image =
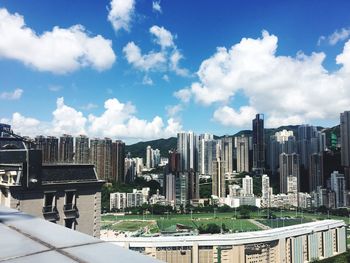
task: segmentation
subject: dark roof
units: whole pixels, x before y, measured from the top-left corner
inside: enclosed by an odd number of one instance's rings
[[[15,149],[25,149],[25,146],[22,140],[16,138],[6,137],[0,137],[0,150]]]
[[[98,181],[94,168],[94,165],[72,164],[42,164],[42,179],[43,183],[67,182],[80,182],[84,181],[85,182]]]

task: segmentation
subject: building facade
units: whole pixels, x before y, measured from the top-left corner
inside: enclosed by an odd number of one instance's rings
[[[13,138],[0,138],[0,205],[7,206],[67,227],[97,237],[100,235],[101,188],[104,181],[98,180],[93,165],[73,164],[42,164],[42,154],[40,150],[28,149],[25,143]],[[7,149],[8,145],[13,145],[10,152]]]
[[[168,236],[147,238],[148,237],[108,239],[108,241],[162,261],[173,263],[177,262],[190,263],[222,262],[243,263],[289,263],[310,262],[331,257],[346,252],[346,227],[343,221],[331,220],[324,220],[315,222],[261,231],[220,235],[209,235],[187,236],[185,242],[183,237]]]

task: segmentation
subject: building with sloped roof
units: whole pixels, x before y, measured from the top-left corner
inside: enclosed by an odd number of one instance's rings
[[[94,165],[82,164],[43,164],[41,150],[35,150],[31,143],[28,143],[25,139],[17,137],[18,138],[0,138],[0,205],[16,209],[37,217],[46,219],[47,220],[90,235],[98,238],[100,234],[101,190],[104,181],[98,179],[95,170]]]

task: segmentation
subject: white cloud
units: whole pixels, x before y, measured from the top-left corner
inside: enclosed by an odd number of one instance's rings
[[[20,99],[23,93],[23,90],[21,89],[15,89],[15,90],[11,92],[7,92],[5,91],[0,93],[0,99],[9,100],[16,100]]]
[[[170,31],[166,30],[164,27],[160,27],[155,25],[151,27],[149,31],[149,32],[156,37],[155,42],[160,45],[162,49],[170,47],[175,47],[173,39],[174,38]]]
[[[251,107],[247,106],[240,107],[239,111],[238,112],[236,111],[232,108],[228,106],[224,106],[219,108],[215,111],[213,116],[214,120],[220,123],[225,126],[246,127],[250,125],[256,114],[257,113],[255,109]]]
[[[110,7],[108,15],[108,19],[111,23],[115,31],[117,32],[121,29],[128,31],[130,30],[130,24],[134,13],[135,5],[135,1],[133,0],[112,0],[110,3]]]
[[[55,112],[53,112],[52,129],[53,134],[61,134],[66,133],[75,135],[82,134],[86,134],[85,125],[87,121],[87,118],[83,116],[82,112],[78,111],[72,107],[65,105],[63,97],[57,99]]]
[[[139,119],[135,116],[136,110],[135,106],[130,103],[125,104],[120,102],[115,98],[114,99],[110,99],[105,102],[105,112],[99,116],[89,115],[89,133],[101,136],[115,137],[139,139],[147,139],[165,137],[173,136],[182,128],[180,123],[170,119],[168,121],[167,126],[165,126],[162,119],[158,116],[155,117],[150,121]]]
[[[167,115],[170,117],[174,117],[180,112],[183,110],[183,105],[181,104],[178,104],[174,105],[170,105],[166,107]]]
[[[23,16],[16,13],[11,15],[5,8],[0,8],[0,58],[14,59],[40,71],[47,71],[59,74],[71,72],[83,67],[91,67],[98,70],[104,70],[110,68],[115,61],[116,57],[112,49],[112,42],[99,35],[92,37],[85,29],[82,25],[75,25],[66,29],[55,26],[51,31],[47,31],[39,35],[25,24]]]
[[[186,88],[179,90],[175,92],[174,93],[173,95],[177,98],[181,100],[182,102],[187,103],[190,101],[191,97],[192,93],[191,95],[191,90]]]
[[[143,54],[140,47],[133,42],[129,42],[123,49],[123,53],[129,64],[133,65],[137,69],[143,71],[159,71],[163,72],[167,71],[171,71],[180,76],[189,76],[188,70],[179,66],[179,61],[184,58],[181,53],[177,48],[174,42],[175,37],[172,34],[172,33],[163,27],[161,27],[154,25],[149,30],[150,34],[155,37],[155,43],[160,46],[160,50],[157,52],[153,50],[145,54]]]
[[[321,36],[318,41],[318,44],[319,46],[322,42],[326,41],[331,45],[335,45],[339,42],[343,41],[349,38],[350,34],[350,28],[342,28],[338,30],[337,30],[330,35],[326,37],[325,36]]]
[[[179,62],[183,57],[183,55],[177,50],[175,50],[171,56],[170,59],[170,66],[171,68],[177,75],[182,76],[188,76],[189,74],[188,70],[179,66]]]
[[[338,71],[328,72],[322,65],[325,58],[325,53],[314,53],[307,55],[300,52],[294,57],[276,55],[278,38],[264,31],[260,39],[244,38],[237,44],[228,49],[221,47],[217,49],[216,53],[201,63],[198,73],[199,81],[192,83],[190,88],[180,90],[173,95],[184,101],[188,101],[191,96],[196,102],[206,106],[221,104],[214,114],[214,119],[225,125],[239,126],[249,113],[258,112],[265,113],[267,126],[278,126],[287,122],[294,124],[319,120],[338,120],[340,112],[349,109],[350,101],[350,40],[345,44],[343,52],[337,56],[336,61],[341,67]],[[229,103],[237,98],[237,93],[241,101],[242,93],[246,100],[240,109],[229,108]],[[226,113],[229,119],[222,119]]]
[[[142,82],[143,85],[153,85],[153,81],[149,76],[145,75]]]
[[[26,135],[33,136],[41,134],[43,131],[40,129],[44,127],[42,127],[40,121],[34,118],[26,117],[17,112],[13,113],[13,114],[11,119],[2,118],[0,121],[2,123],[6,123],[11,124],[12,128],[13,131],[18,134],[22,135]]]
[[[65,133],[73,135],[86,134],[91,137],[107,137],[124,139],[130,141],[145,139],[155,139],[157,138],[175,136],[178,131],[182,130],[181,122],[169,117],[165,124],[161,117],[156,116],[150,121],[138,118],[136,115],[136,107],[130,103],[122,103],[116,98],[106,100],[104,104],[105,111],[100,115],[91,114],[86,117],[83,113],[70,106],[66,105],[63,98],[58,98],[56,104],[56,108],[53,112],[53,117],[51,121],[43,121],[33,118],[24,116],[17,112],[13,114],[11,118],[4,118],[0,119],[1,122],[8,123],[12,125],[15,133],[19,133],[23,135],[35,136],[41,134],[59,136]]]
[[[156,12],[162,13],[161,4],[160,6],[160,1],[152,1],[152,9],[155,13]]]
[[[166,60],[165,54],[161,52],[151,52],[142,56],[141,51],[139,47],[133,42],[129,42],[123,49],[123,51],[127,60],[129,64],[131,64],[136,68],[140,70],[145,71],[154,70],[164,68],[164,67]]]

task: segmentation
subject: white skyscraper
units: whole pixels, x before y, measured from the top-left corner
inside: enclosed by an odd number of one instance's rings
[[[123,193],[118,192],[114,193],[111,193],[110,196],[110,209],[116,209],[121,210],[125,208],[126,208],[127,202],[127,200],[126,193]]]
[[[271,191],[270,186],[270,182],[269,177],[265,174],[263,175],[262,176],[262,205],[265,207],[270,207],[271,198],[270,193]]]
[[[294,193],[294,194],[298,193],[298,180],[297,176],[295,176],[289,175],[291,176],[287,176],[287,193]]]
[[[247,175],[246,174],[245,178],[242,179],[242,183],[243,195],[248,196],[252,196],[254,195],[253,190],[253,178]]]
[[[152,161],[153,157],[152,150],[151,146],[147,146],[146,151],[146,168],[149,169],[153,168],[152,165]]]

